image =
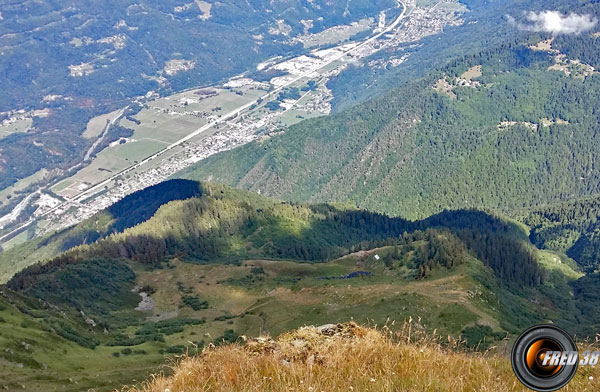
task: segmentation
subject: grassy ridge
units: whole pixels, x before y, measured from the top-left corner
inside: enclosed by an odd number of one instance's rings
[[[42,305],[38,311],[31,304],[24,308],[37,317],[23,313],[8,303],[0,315],[7,321],[0,324],[2,343],[20,356],[5,358],[10,362],[0,364],[0,385],[41,391],[94,389],[103,391],[146,378],[174,355],[187,351],[196,353],[191,341],[201,349],[210,343],[233,342],[241,335],[252,337],[267,332],[275,336],[303,325],[353,321],[383,325],[388,319],[398,322],[389,328],[394,331],[412,316],[422,330],[455,336],[472,336],[470,345],[484,347],[500,345],[507,330],[516,334],[526,326],[550,319],[558,320],[562,312],[549,302],[538,305],[545,297],[539,288],[512,293],[495,279],[492,271],[470,256],[466,262],[450,269],[444,267],[432,269],[423,280],[414,280],[418,273],[411,265],[413,245],[399,250],[389,247],[360,252],[326,263],[262,260],[243,261],[240,265],[213,264],[201,265],[172,259],[165,268],[151,270],[133,263],[137,285],[148,287],[157,306],[150,311],[138,312],[133,310],[135,302],[120,308],[123,315],[117,313],[94,329],[84,324],[87,316],[99,323],[107,318],[89,314],[85,307],[85,317],[63,304],[54,319]],[[49,329],[60,327],[60,310],[67,311],[69,325],[82,338],[95,340],[97,345],[94,349],[82,346],[80,342],[58,336]],[[114,299],[104,283],[97,286],[90,285],[87,294],[97,296],[97,305]],[[184,298],[195,298],[208,303],[208,307],[195,309],[185,303]],[[346,278],[356,271],[366,271],[369,275]],[[427,245],[424,240],[413,244],[416,248]],[[145,338],[160,335],[165,342]],[[32,345],[28,351],[21,344],[22,340]],[[189,319],[206,321],[202,323],[183,322]],[[19,374],[19,384],[11,382]],[[71,297],[68,287],[64,295]],[[22,362],[23,368],[15,367]]]
[[[76,247],[56,257],[47,263],[39,263],[19,272],[7,284],[14,290],[27,290],[38,283],[40,277],[60,270],[69,265],[96,258],[107,259],[128,259],[152,268],[159,268],[165,259],[176,258],[194,260],[201,263],[220,261],[237,262],[245,258],[264,258],[313,261],[326,261],[358,250],[427,239],[431,242],[439,242],[439,248],[444,250],[421,255],[419,265],[423,277],[427,267],[453,264],[452,259],[463,259],[464,246],[494,271],[498,278],[526,286],[537,286],[543,281],[544,275],[537,265],[534,254],[515,225],[479,211],[461,211],[445,212],[421,221],[410,221],[352,208],[340,208],[330,205],[304,205],[281,202],[219,185],[182,180],[173,180],[168,183],[187,184],[202,188],[202,196],[163,204],[150,219],[90,244]],[[448,230],[445,243],[437,241],[435,230]]]
[[[514,375],[508,359],[504,356],[469,353],[461,350],[458,342],[441,344],[439,337],[424,333],[414,323],[407,323],[397,333],[391,333],[386,327],[379,329],[361,327],[351,323],[318,327],[305,327],[282,335],[275,340],[265,337],[249,341],[245,346],[231,345],[205,350],[200,356],[185,358],[174,367],[172,377],[158,376],[137,388],[124,388],[130,392],[162,392],[168,390],[172,392],[229,391],[288,391],[292,390],[313,391],[525,391]],[[587,391],[600,388],[600,371],[596,368],[581,368],[569,385],[569,391]]]

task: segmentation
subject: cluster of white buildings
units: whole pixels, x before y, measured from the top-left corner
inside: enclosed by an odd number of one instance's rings
[[[187,115],[197,117],[209,122],[216,122],[209,132],[184,142],[171,152],[158,156],[143,166],[119,176],[105,187],[98,189],[95,197],[89,197],[80,202],[72,201],[64,202],[59,206],[46,200],[33,215],[47,214],[43,218],[50,223],[39,229],[37,234],[42,234],[80,222],[135,191],[163,181],[185,168],[216,153],[230,149],[257,139],[262,134],[268,134],[279,130],[281,126],[279,119],[282,111],[269,111],[259,108],[257,112],[252,109],[226,121],[217,121],[222,116],[204,111],[175,110],[168,108],[153,107],[156,111],[160,111],[168,115]],[[417,41],[425,36],[437,33],[447,26],[462,23],[455,12],[446,7],[421,8],[412,7],[411,15],[404,22],[379,38],[362,45],[358,43],[349,43],[325,50],[314,50],[309,57],[305,55],[267,66],[273,69],[286,71],[289,75],[273,78],[270,82],[272,88],[286,86],[300,78],[311,78],[318,81],[318,87],[309,93],[299,102],[288,102],[293,108],[310,113],[328,114],[331,109],[330,102],[333,96],[324,84],[331,78],[336,75],[352,62],[357,62],[379,50],[405,43]],[[223,87],[228,88],[242,88],[250,85],[264,90],[266,84],[240,77],[229,80]],[[184,61],[172,62],[166,73],[190,69],[196,65]],[[396,65],[405,60],[404,57],[387,59]],[[319,69],[327,64],[336,64],[329,69]],[[373,64],[381,67],[387,64]],[[266,100],[274,99],[276,95]]]

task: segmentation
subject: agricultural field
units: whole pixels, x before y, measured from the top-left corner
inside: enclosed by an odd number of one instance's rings
[[[44,169],[40,169],[40,170],[32,175],[21,180],[16,183],[12,186],[4,189],[0,191],[0,205],[7,203],[14,197],[21,194],[24,190],[33,185],[43,180],[48,173],[48,170]]]
[[[131,118],[121,117],[116,124],[133,130],[133,135],[114,142],[95,156],[91,163],[70,177],[52,187],[52,191],[63,197],[71,198],[93,185],[102,181],[137,163],[177,141],[210,122],[218,119],[221,115],[254,100],[265,92],[253,86],[234,89],[196,89],[153,100],[146,103],[141,111]],[[120,111],[116,111],[90,120],[84,136],[91,138],[100,136],[107,122],[117,117]],[[197,139],[201,139],[204,135],[200,135]]]
[[[416,2],[416,6],[421,7],[430,7],[434,6],[439,2],[436,0],[417,0]]]
[[[15,133],[19,133],[26,132],[32,128],[33,119],[28,117],[9,122],[7,120],[6,124],[0,121],[0,139],[1,139],[11,134]]]
[[[84,132],[82,136],[86,138],[91,139],[99,137],[102,133],[108,122],[118,117],[121,111],[117,110],[112,112],[92,118],[88,123]]]
[[[335,44],[349,40],[352,36],[369,30],[373,28],[374,22],[373,18],[365,18],[348,25],[335,26],[315,34],[305,34],[295,38],[295,41],[302,43],[305,48],[321,47],[328,45]]]
[[[266,83],[257,82],[250,79],[238,78],[226,83],[223,88],[210,87],[191,90],[147,102],[139,112],[133,116],[124,116],[117,120],[116,125],[134,130],[132,136],[113,142],[93,158],[91,163],[72,176],[61,181],[52,187],[52,191],[63,197],[72,198],[89,188],[142,161],[149,156],[158,152],[204,126],[219,120],[223,116],[262,97],[268,97],[251,107],[243,116],[238,116],[209,128],[189,141],[201,144],[203,139],[222,129],[230,128],[234,132],[239,129],[241,134],[249,129],[259,133],[261,129],[271,130],[278,127],[286,127],[307,118],[319,116],[327,113],[318,110],[329,97],[323,82],[317,90],[301,90],[311,78],[302,78],[291,84],[284,90],[297,89],[301,92],[300,99],[288,99],[281,102],[280,110],[273,110],[266,107],[269,102],[278,98],[278,93],[268,94],[273,87]],[[118,117],[119,111],[93,118],[88,125],[86,136],[101,137],[102,131],[107,122]],[[156,163],[148,163],[131,171],[131,176],[149,169]],[[321,73],[334,69],[338,65],[326,67]]]

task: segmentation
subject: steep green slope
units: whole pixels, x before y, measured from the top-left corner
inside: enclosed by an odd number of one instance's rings
[[[507,213],[515,210],[600,192],[600,178],[593,168],[598,156],[598,97],[600,78],[595,71],[586,72],[572,64],[555,64],[554,54],[522,45],[511,45],[465,58],[423,80],[410,83],[392,93],[333,116],[306,121],[291,128],[284,134],[211,157],[181,176],[192,179],[209,179],[293,201],[349,201],[367,209],[410,218],[419,218],[444,210],[470,207],[497,209]]]
[[[530,238],[532,243],[542,249],[548,249],[565,253],[575,260],[584,271],[592,272],[598,269],[600,260],[600,229],[598,219],[600,215],[600,198],[592,197],[547,206],[525,213],[519,219],[531,227]]]
[[[33,297],[14,292],[2,286],[0,290],[0,354],[0,387],[7,390],[48,391],[61,390],[74,392],[94,388],[98,390],[110,390],[118,384],[130,383],[132,379],[139,379],[148,376],[148,368],[158,368],[164,359],[157,349],[151,351],[146,347],[136,347],[136,353],[117,359],[112,353],[121,350],[106,346],[98,346],[101,340],[115,336],[113,331],[105,332],[106,324],[96,322],[95,317],[65,306],[52,304]],[[142,368],[140,362],[145,363]]]
[[[477,211],[444,212],[421,221],[411,221],[353,209],[337,208],[327,205],[309,206],[286,203],[214,184],[200,184],[178,180],[165,183],[164,187],[176,184],[180,187],[199,190],[198,196],[170,202],[160,207],[149,220],[89,244],[76,247],[44,263],[33,265],[15,275],[8,284],[11,289],[92,314],[110,325],[117,326],[131,321],[129,313],[122,314],[121,310],[134,308],[128,294],[141,274],[163,269],[181,261],[201,265],[221,264],[239,266],[246,260],[260,259],[323,262],[354,252],[383,246],[410,247],[394,251],[394,255],[382,261],[387,268],[393,269],[393,259],[403,260],[402,275],[410,279],[425,279],[440,268],[452,269],[471,257],[487,272],[481,274],[493,293],[505,288],[515,291],[511,304],[518,298],[536,297],[544,287],[559,284],[564,287],[579,276],[568,267],[560,269],[557,262],[545,263],[529,244],[527,237],[520,227],[496,217]],[[157,191],[152,187],[139,193],[132,199],[142,202]],[[515,316],[514,309],[499,312],[509,320]],[[202,308],[202,300],[189,298],[190,305]],[[513,318],[507,325],[522,325]],[[253,279],[244,278],[240,282],[253,283]],[[554,309],[561,304],[550,304],[549,309]],[[574,316],[570,312],[564,320]],[[416,245],[424,242],[428,247]]]
[[[93,388],[99,391],[107,391],[124,384],[130,384],[160,370],[167,357],[184,352],[188,347],[195,354],[192,342],[201,348],[206,344],[237,341],[240,335],[255,336],[267,331],[275,335],[304,324],[321,324],[353,320],[383,324],[388,318],[400,322],[411,317],[427,329],[455,335],[480,329],[476,325],[491,325],[487,344],[497,339],[496,335],[508,326],[485,301],[495,301],[496,296],[470,276],[470,268],[477,268],[493,282],[493,275],[477,260],[470,258],[449,269],[443,267],[433,270],[420,280],[415,280],[416,273],[407,254],[412,249],[410,245],[399,247],[386,247],[336,261],[314,264],[280,261],[251,260],[241,265],[201,265],[172,260],[167,268],[136,271],[136,282],[153,288],[154,309],[143,312],[133,310],[134,304],[122,308],[120,317],[107,321],[102,315],[90,314],[86,307],[83,315],[63,302],[67,295],[96,296],[94,303],[99,304],[112,297],[100,294],[113,288],[109,285],[88,285],[86,289],[68,290],[71,285],[54,287],[52,293],[42,292],[47,282],[42,281],[38,288],[28,291],[28,295],[40,295],[51,300],[51,306],[36,308],[30,305],[18,308],[8,304],[0,310],[0,342],[9,350],[0,354],[0,386],[31,391],[78,390]],[[71,266],[56,273],[56,277],[74,276]],[[66,311],[69,324],[61,324],[60,311]],[[66,288],[63,299],[58,298],[54,290]],[[93,328],[84,323],[88,317],[99,325]],[[83,271],[91,266],[87,261],[78,264]],[[374,254],[380,255],[390,267],[375,259]],[[428,249],[427,243],[422,241],[414,247]],[[59,303],[55,318],[48,314]],[[52,272],[44,277],[48,282],[54,276]],[[195,307],[193,299],[206,305]],[[10,298],[18,294],[7,291]]]

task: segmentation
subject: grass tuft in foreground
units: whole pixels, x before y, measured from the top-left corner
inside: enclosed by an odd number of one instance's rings
[[[266,336],[250,340],[243,345],[235,344],[208,347],[198,357],[183,357],[179,364],[174,367],[172,376],[157,375],[138,388],[123,388],[128,392],[262,391],[492,391],[525,391],[512,372],[509,359],[504,357],[461,350],[457,342],[450,341],[443,344],[439,337],[419,331],[415,332],[414,323],[406,323],[399,332],[392,333],[385,327],[381,329],[363,327],[352,323],[315,327],[306,327],[281,335],[276,341]],[[580,368],[576,376],[568,387],[569,391],[600,390],[600,371],[593,368]]]

